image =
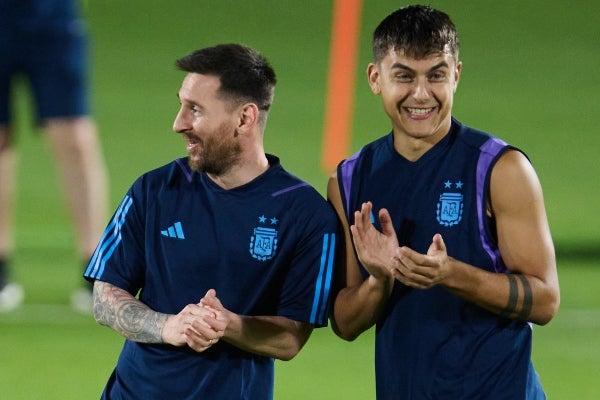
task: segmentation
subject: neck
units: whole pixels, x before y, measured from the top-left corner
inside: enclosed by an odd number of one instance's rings
[[[425,140],[404,135],[394,135],[394,147],[397,153],[398,153],[409,161],[413,162],[418,160],[422,156],[438,142],[432,142]]]
[[[416,161],[445,137],[451,130],[450,124],[447,126],[441,126],[434,133],[420,135],[416,134],[410,134],[406,132],[394,129],[393,133],[394,145],[395,150],[406,159],[412,162]]]
[[[235,165],[228,171],[222,175],[206,174],[210,179],[223,189],[228,190],[247,184],[261,175],[269,169],[269,163],[264,152],[263,152],[248,160],[241,161]]]

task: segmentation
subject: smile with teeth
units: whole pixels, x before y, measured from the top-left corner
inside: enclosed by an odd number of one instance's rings
[[[406,109],[410,114],[419,115],[425,115],[433,111],[434,109],[434,107],[428,108],[411,108],[407,107]]]
[[[197,147],[200,142],[197,138],[194,138],[190,136],[184,136],[184,141],[186,142],[188,151],[193,149]]]

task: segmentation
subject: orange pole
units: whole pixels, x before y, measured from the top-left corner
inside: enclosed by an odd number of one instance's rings
[[[352,122],[352,110],[354,103],[355,75],[357,64],[362,0],[334,0],[331,43],[327,85],[324,135],[322,154],[322,164],[328,171],[332,171],[340,161],[348,156],[350,149]]]

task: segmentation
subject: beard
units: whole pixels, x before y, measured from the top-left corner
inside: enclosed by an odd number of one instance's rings
[[[202,172],[218,176],[225,174],[238,162],[241,157],[242,149],[240,143],[235,139],[237,134],[229,129],[226,124],[222,124],[213,134],[204,139],[198,140],[198,146],[190,150],[188,163],[191,169],[196,172]]]

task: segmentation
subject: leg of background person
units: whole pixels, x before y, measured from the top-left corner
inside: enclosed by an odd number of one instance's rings
[[[45,122],[44,129],[51,144],[52,149],[62,181],[65,195],[74,224],[78,251],[83,265],[86,265],[100,239],[107,220],[108,206],[108,185],[107,170],[95,123],[89,116],[64,119],[52,119]],[[91,286],[74,292],[71,301],[76,310],[91,312]]]
[[[15,180],[17,156],[10,142],[10,136],[7,128],[0,125],[0,312],[9,311],[19,306],[23,300],[23,291],[20,285],[10,282],[10,267],[9,262],[14,246],[12,229],[14,204]]]

